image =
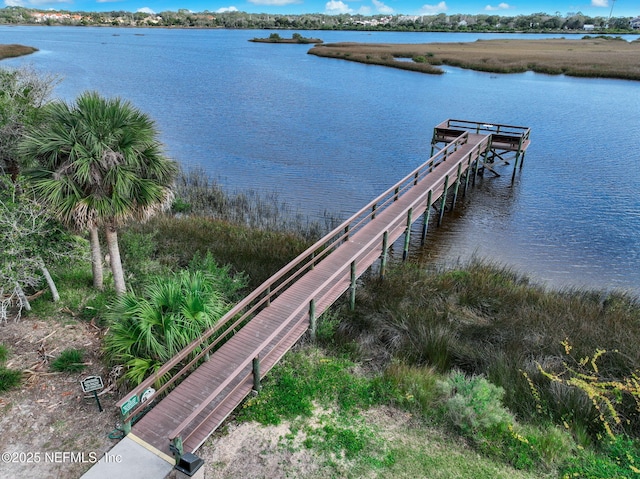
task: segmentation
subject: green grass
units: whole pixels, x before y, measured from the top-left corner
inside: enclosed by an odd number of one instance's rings
[[[82,350],[74,349],[66,349],[51,363],[51,367],[54,371],[63,372],[75,373],[83,371],[86,367],[83,361],[84,352]]]
[[[384,381],[372,380],[351,374],[355,364],[348,359],[326,356],[319,350],[311,348],[291,353],[273,370],[269,374],[263,382],[264,387],[259,395],[248,400],[238,416],[239,420],[252,420],[265,424],[277,425],[283,420],[291,420],[301,417],[311,417],[317,405],[325,407],[336,407],[345,414],[375,404],[379,404],[388,400],[390,391]]]
[[[5,345],[1,344],[0,345],[0,364],[4,363],[7,359],[9,354],[9,350],[8,349]]]
[[[22,373],[19,371],[9,369],[3,366],[0,366],[0,392],[7,391],[16,387],[20,384],[22,377]]]
[[[22,377],[22,373],[19,371],[6,368],[4,365],[9,355],[9,349],[4,345],[0,343],[0,392],[4,392],[14,388],[20,384]]]

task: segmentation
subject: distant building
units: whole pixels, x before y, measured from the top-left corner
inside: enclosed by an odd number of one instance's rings
[[[630,21],[630,25],[632,29],[640,29],[640,17],[636,17]]]
[[[596,27],[592,24],[584,24],[583,29],[586,31],[593,31],[595,28]]]

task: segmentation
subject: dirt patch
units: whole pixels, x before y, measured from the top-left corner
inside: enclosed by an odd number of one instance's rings
[[[90,375],[100,375],[103,379],[106,391],[110,386],[109,371],[104,369],[100,360],[101,330],[90,324],[65,319],[63,314],[58,321],[40,321],[34,318],[27,318],[0,326],[0,343],[9,349],[6,366],[11,369],[23,371],[23,381],[17,389],[0,394],[0,429],[2,433],[0,475],[1,479],[42,478],[70,479],[79,477],[116,444],[109,436],[118,420],[115,403],[119,398],[107,391],[99,396],[104,411],[100,412],[93,396],[86,398],[79,381]],[[50,364],[64,349],[83,349],[86,368],[82,373],[59,373],[51,371]]]
[[[342,468],[335,457],[330,458],[306,448],[303,443],[306,435],[288,421],[276,426],[264,426],[254,422],[240,423],[231,421],[204,444],[196,454],[205,460],[205,478],[234,479],[242,477],[278,479],[301,477],[309,479],[332,477],[342,477],[338,471]],[[386,441],[402,441],[406,436],[407,430],[415,426],[415,420],[411,414],[388,407],[377,407],[363,413],[367,423],[379,427]],[[314,413],[317,418],[328,412],[327,411],[319,409]],[[313,428],[316,420],[312,417],[307,423]],[[348,464],[343,464],[345,470],[348,470]]]

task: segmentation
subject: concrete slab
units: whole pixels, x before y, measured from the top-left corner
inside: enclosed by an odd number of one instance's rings
[[[173,470],[175,462],[171,457],[145,443],[131,433],[121,440],[81,477],[81,479],[109,479],[114,478],[163,479]]]

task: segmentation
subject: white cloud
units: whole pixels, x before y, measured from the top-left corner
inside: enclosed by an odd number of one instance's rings
[[[137,12],[142,13],[146,13],[152,15],[156,14],[155,13],[151,8],[147,7],[142,7],[137,10]]]
[[[249,0],[249,2],[256,5],[277,6],[284,6],[292,4],[296,4],[301,3],[301,0]]]
[[[591,6],[596,7],[608,7],[608,0],[591,0]]]
[[[448,9],[446,2],[443,1],[435,5],[431,5],[427,4],[423,5],[420,10],[422,14],[428,14],[441,13],[447,11]]]
[[[394,9],[384,4],[382,1],[378,0],[372,0],[372,2],[378,13],[383,14],[389,14],[393,13]]]
[[[22,7],[24,6],[24,2],[20,0],[5,0],[4,3],[5,6],[10,7]]]
[[[509,4],[505,3],[500,3],[499,5],[495,6],[487,5],[485,8],[486,11],[490,11],[505,10],[512,8]]]
[[[361,6],[357,11],[358,14],[363,15],[371,15],[372,13],[372,8],[369,6]]]
[[[328,14],[340,14],[353,13],[349,6],[340,0],[329,0],[325,5],[325,9]]]
[[[223,7],[216,10],[216,13],[223,13],[232,12],[236,12],[239,10],[234,6],[230,6],[228,7]]]

